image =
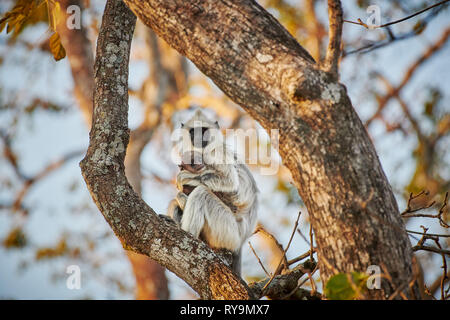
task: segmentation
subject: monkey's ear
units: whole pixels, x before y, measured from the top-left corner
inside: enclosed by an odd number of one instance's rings
[[[219,124],[218,121],[215,121],[215,125],[218,129],[219,128]]]

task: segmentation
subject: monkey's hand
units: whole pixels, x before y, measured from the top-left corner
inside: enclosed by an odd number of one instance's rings
[[[178,193],[175,198],[169,204],[167,216],[174,220],[177,224],[180,224],[184,209],[186,205],[187,199],[187,195],[182,192],[178,192]]]
[[[213,170],[205,170],[202,174],[200,178],[201,184],[205,186],[212,191],[217,192],[236,192],[239,187],[239,177],[237,173],[236,168],[232,165],[216,165]]]
[[[178,192],[175,199],[176,199],[177,202],[180,209],[183,211],[185,207],[188,196],[182,192]]]
[[[161,215],[161,217],[173,220],[177,225],[180,225],[183,214],[183,211],[179,206],[177,199],[173,199],[169,204],[167,212],[167,216],[165,216]]]
[[[192,187],[196,187],[200,185],[201,183],[201,178],[199,174],[197,173],[193,173],[186,170],[182,170],[178,173],[176,182],[177,184],[177,188],[179,191],[183,191],[183,186],[187,185]]]

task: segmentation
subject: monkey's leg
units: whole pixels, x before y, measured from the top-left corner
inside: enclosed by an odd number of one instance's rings
[[[187,199],[188,198],[187,195],[182,192],[178,192],[175,199],[178,204],[179,208],[183,211],[186,205]]]
[[[224,248],[234,252],[240,249],[242,240],[241,229],[233,213],[217,196],[204,186],[200,185],[194,189],[188,197],[181,221],[181,225],[182,229],[189,232],[198,238],[201,232],[207,243],[214,248]]]
[[[182,192],[178,192],[175,198],[169,204],[167,212],[167,216],[171,217],[178,224],[180,224],[183,213],[187,200],[187,195]]]
[[[240,251],[234,252],[233,253],[232,269],[237,275],[241,276],[241,248],[238,250]]]
[[[174,220],[177,224],[181,224],[181,220],[182,218],[183,212],[179,206],[178,201],[175,199],[173,199],[169,204],[167,212],[167,216],[168,216]]]

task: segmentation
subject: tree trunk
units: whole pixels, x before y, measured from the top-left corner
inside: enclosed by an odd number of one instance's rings
[[[299,192],[308,209],[317,241],[321,276],[325,283],[336,272],[366,271],[368,265],[378,265],[384,268],[392,280],[382,279],[382,290],[369,290],[368,298],[383,299],[398,290],[405,291],[408,297],[414,297],[408,289],[413,278],[412,265],[412,250],[390,186],[366,131],[353,108],[345,87],[337,81],[334,75],[321,69],[310,56],[272,16],[252,0],[209,0],[203,1],[163,0],[124,0],[135,14],[173,47],[188,58],[235,102],[239,104],[267,130],[276,129],[280,131],[280,153],[286,166],[290,169]]]

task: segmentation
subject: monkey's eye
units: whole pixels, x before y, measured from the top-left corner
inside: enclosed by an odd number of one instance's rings
[[[199,134],[201,132],[201,133],[203,138],[204,134],[211,128],[206,127],[203,127],[199,128],[191,128],[189,131],[189,132],[192,138],[193,137],[195,136],[195,134]],[[201,131],[199,130],[201,129]]]
[[[207,127],[203,127],[199,128],[191,128],[189,131],[190,137],[193,145],[197,147],[201,147],[204,148],[208,143],[210,139],[209,128]]]

